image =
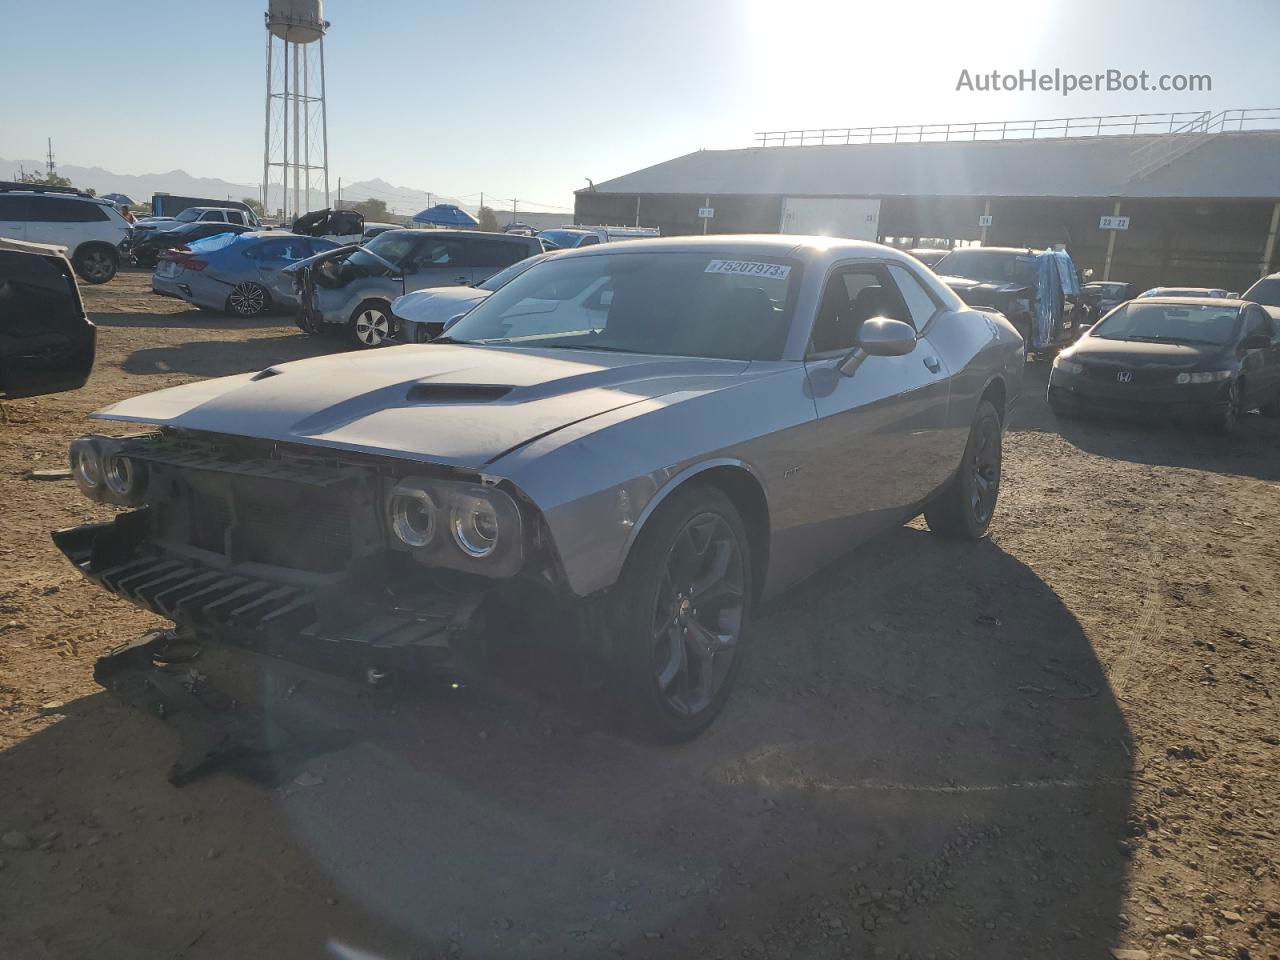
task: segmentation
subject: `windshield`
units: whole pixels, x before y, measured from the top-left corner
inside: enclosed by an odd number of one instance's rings
[[[1259,280],[1243,294],[1242,299],[1269,306],[1280,306],[1280,277],[1272,277]]]
[[[942,258],[934,267],[935,272],[944,276],[952,276],[988,282],[1006,283],[1033,284],[1035,280],[1037,256],[1032,255],[990,251],[974,249],[953,251]]]
[[[1126,285],[1122,283],[1093,283],[1086,285],[1086,289],[1093,291],[1103,296],[1119,296],[1124,294]]]
[[[508,283],[450,328],[448,338],[456,342],[629,352],[643,354],[745,359],[779,359],[787,334],[792,299],[799,280],[800,266],[780,258],[758,256],[748,260],[729,259],[706,253],[617,253],[569,258],[550,258]]]
[[[1237,334],[1239,323],[1239,307],[1221,305],[1142,303],[1131,301],[1118,308],[1093,328],[1090,336],[1113,340],[1123,340],[1222,345],[1230,344]]]
[[[182,222],[190,222],[196,220],[200,215],[202,211],[197,208],[187,208],[178,214],[175,219]]]
[[[491,292],[496,291],[523,273],[536,264],[548,258],[546,254],[541,254],[518,262],[500,271],[481,283],[475,285],[475,288]]]
[[[575,247],[587,235],[583,232],[563,229],[542,230],[537,236],[553,243],[557,246],[563,248]]]

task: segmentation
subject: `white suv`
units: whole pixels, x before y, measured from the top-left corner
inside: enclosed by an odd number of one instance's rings
[[[0,183],[0,237],[65,247],[76,272],[86,282],[96,284],[111,281],[117,270],[120,258],[119,246],[130,234],[130,225],[109,202],[70,188],[43,187],[29,184]]]

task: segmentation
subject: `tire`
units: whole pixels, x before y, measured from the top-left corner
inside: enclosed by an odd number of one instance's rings
[[[104,245],[97,244],[83,246],[75,252],[72,264],[77,275],[87,283],[96,285],[108,282],[115,277],[119,264],[119,258],[117,252]]]
[[[978,406],[960,466],[945,489],[924,511],[931,532],[946,539],[978,540],[986,535],[997,504],[1001,474],[1003,426],[995,407],[990,401],[982,400]]]
[[[1280,418],[1280,389],[1274,399],[1259,408],[1261,415],[1268,418],[1275,419]]]
[[[239,318],[251,318],[259,316],[269,311],[272,305],[270,294],[262,285],[251,281],[245,281],[236,285],[227,297],[226,312]]]
[[[1072,407],[1057,400],[1049,399],[1048,404],[1053,414],[1060,419],[1078,419],[1078,414]]]
[[[385,345],[391,333],[391,313],[389,305],[382,301],[370,300],[360,304],[353,313],[345,329],[349,341],[359,348],[372,348]]]
[[[620,580],[609,601],[608,618],[614,661],[634,732],[644,739],[675,744],[695,737],[713,723],[729,696],[745,653],[752,603],[752,574],[749,539],[738,511],[724,493],[713,487],[695,484],[677,490],[653,515],[633,547]]]
[[[1225,409],[1211,420],[1208,425],[1210,431],[1221,436],[1229,436],[1235,433],[1238,426],[1241,413],[1241,386],[1239,380],[1234,380],[1229,384],[1227,403]]]

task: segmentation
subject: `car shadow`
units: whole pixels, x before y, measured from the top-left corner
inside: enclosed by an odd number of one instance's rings
[[[1045,400],[1050,365],[1034,362],[1027,366],[1022,390],[1010,421],[1010,431],[1024,430],[1058,434],[1070,444],[1097,456],[1144,464],[1169,466],[1249,477],[1271,482],[1280,481],[1280,421],[1252,413],[1242,416],[1236,432],[1230,437],[1218,436],[1193,424],[1094,417],[1063,417],[1055,415]]]
[[[135,350],[126,357],[120,367],[127,373],[137,375],[186,374],[207,377],[226,376],[291,361],[343,351],[342,345],[333,340],[300,334],[237,340],[194,340],[180,345],[151,347]]]
[[[1096,958],[1120,942],[1130,826],[1130,736],[1089,639],[1071,612],[1032,570],[992,542],[947,544],[917,529],[900,528],[878,538],[761,612],[737,691],[708,733],[681,747],[661,747],[624,740],[588,721],[545,675],[513,679],[500,668],[488,686],[391,692],[333,684],[291,666],[249,658],[199,664],[211,683],[230,683],[265,713],[268,729],[299,728],[299,717],[348,732],[289,769],[284,789],[266,791],[227,774],[213,774],[178,791],[162,783],[175,743],[167,725],[97,694],[65,706],[61,720],[0,755],[0,805],[18,827],[38,822],[58,860],[36,852],[11,857],[0,902],[12,945],[65,953],[79,941],[75,924],[42,927],[23,908],[25,897],[67,898],[69,914],[93,913],[95,957],[134,956],[127,945],[145,942],[165,955],[197,935],[218,955],[314,956],[324,946],[390,955],[485,957],[656,957],[1041,956]],[[202,891],[197,899],[169,895],[177,889]]]
[[[269,314],[254,318],[237,318],[229,315],[192,309],[171,313],[135,313],[115,314],[90,312],[90,317],[96,326],[118,328],[228,330],[269,330],[284,327],[296,329],[290,315]]]

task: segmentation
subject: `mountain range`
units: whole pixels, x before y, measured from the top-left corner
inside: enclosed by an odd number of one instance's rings
[[[217,178],[193,176],[182,170],[144,174],[120,174],[97,167],[86,167],[59,163],[56,171],[82,190],[91,188],[98,194],[121,193],[141,202],[148,202],[154,193],[162,192],[179,195],[238,200],[248,197],[259,198],[259,185],[255,183],[237,183]],[[343,201],[360,201],[372,198],[384,200],[390,212],[411,215],[435,203],[453,203],[476,214],[479,207],[440,194],[391,184],[379,178],[343,184],[342,197]],[[21,162],[0,158],[0,179],[17,179],[20,167],[28,171],[45,169],[40,161]],[[268,209],[275,209],[281,205],[281,187],[275,182],[269,192]],[[317,210],[324,206],[324,192],[312,189],[308,206]],[[331,201],[337,201],[337,179],[331,175]]]

